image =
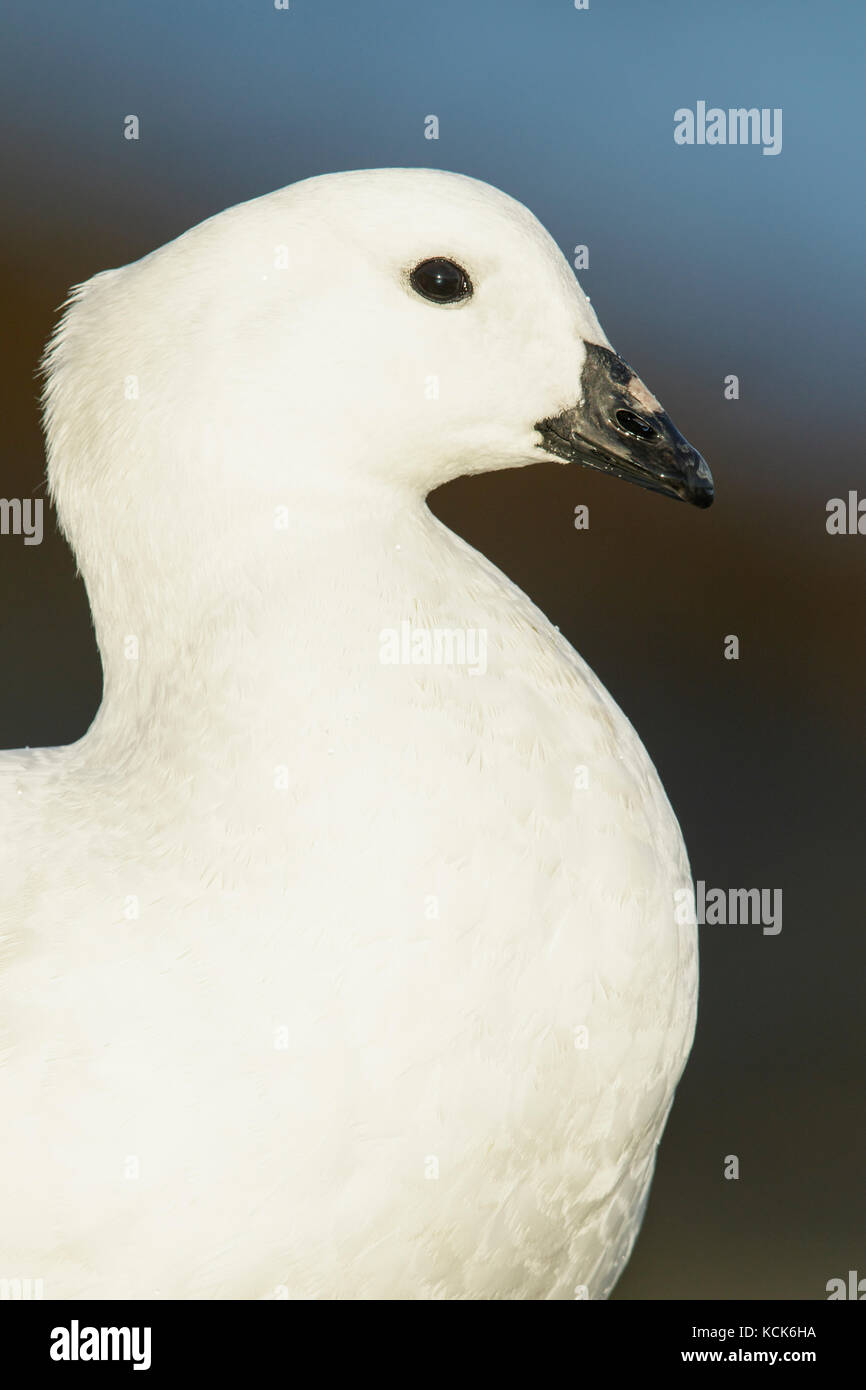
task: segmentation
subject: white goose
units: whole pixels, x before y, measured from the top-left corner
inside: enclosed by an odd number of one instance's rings
[[[76,290],[46,358],[49,487],[88,588],[104,672],[104,702],[78,744],[0,756],[3,1067],[0,1071],[0,1278],[43,1277],[46,1297],[603,1298],[609,1293],[636,1239],[665,1118],[692,1039],[696,1000],[696,928],[678,921],[675,895],[691,883],[678,825],[640,739],[585,664],[522,592],[429,513],[424,496],[447,478],[553,458],[582,462],[703,506],[713,498],[708,468],[609,344],[560,251],[526,208],[482,182],[433,170],[385,170],[318,177],[222,213],[133,265],[100,274]]]

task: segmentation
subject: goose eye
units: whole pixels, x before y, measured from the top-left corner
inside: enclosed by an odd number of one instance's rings
[[[616,419],[621,429],[635,437],[646,440],[656,437],[656,430],[650,425],[642,417],[627,409],[618,409],[616,413]]]
[[[457,264],[447,259],[435,257],[425,260],[415,266],[410,275],[410,284],[423,297],[436,303],[454,303],[471,296],[472,286],[467,273]]]

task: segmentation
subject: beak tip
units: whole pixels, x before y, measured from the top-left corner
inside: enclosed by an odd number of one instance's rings
[[[714,490],[711,484],[710,486],[694,492],[687,500],[693,505],[701,509],[706,509],[713,505],[714,499]]]
[[[695,465],[689,476],[688,492],[685,500],[700,509],[707,509],[713,504],[715,497],[714,482],[709,468],[705,460],[695,450]]]

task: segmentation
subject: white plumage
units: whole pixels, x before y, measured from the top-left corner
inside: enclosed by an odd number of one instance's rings
[[[48,1297],[542,1298],[605,1297],[624,1266],[640,1223],[660,1134],[692,1039],[696,998],[696,928],[676,921],[675,894],[691,882],[680,833],[657,776],[632,727],[583,662],[523,593],[430,514],[423,497],[446,478],[546,458],[535,425],[580,400],[586,345],[608,342],[560,252],[528,211],[495,189],[451,173],[389,170],[319,177],[222,213],[137,263],[99,275],[77,290],[48,354],[47,422],[51,492],[87,584],[104,671],[104,704],[78,744],[0,756],[3,1065],[0,1069],[0,1277],[43,1277]],[[427,256],[449,256],[472,275],[471,301],[434,305],[412,291],[408,270]],[[405,625],[458,644],[439,664],[382,660],[384,633]],[[485,634],[485,661],[460,661],[460,633]]]

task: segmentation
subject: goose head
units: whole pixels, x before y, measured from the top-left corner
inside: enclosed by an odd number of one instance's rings
[[[233,562],[252,567],[278,503],[301,522],[327,510],[386,507],[395,496],[423,495],[454,476],[551,460],[584,465],[702,507],[713,501],[711,472],[633,370],[614,352],[564,256],[531,212],[504,193],[468,177],[429,170],[379,170],[323,175],[227,210],[131,265],[102,273],[77,288],[45,356],[49,486],[90,592],[97,627],[106,604],[159,603],[161,588],[202,583]]]

